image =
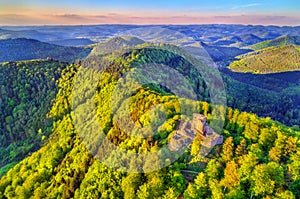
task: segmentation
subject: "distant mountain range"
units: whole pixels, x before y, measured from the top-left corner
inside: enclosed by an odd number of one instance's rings
[[[235,47],[224,47],[223,45],[219,46],[215,45],[210,45],[206,44],[203,42],[196,42],[194,43],[187,44],[182,46],[183,49],[197,57],[201,60],[206,63],[212,62],[212,61],[216,63],[218,65],[215,67],[223,67],[225,66],[235,59],[236,56],[244,54],[249,52],[253,50],[247,49],[243,49]]]
[[[67,39],[51,41],[49,43],[62,46],[77,46],[75,47],[81,46],[85,46],[96,43],[96,42],[93,41],[89,39],[85,38],[75,38],[71,39]]]
[[[262,41],[265,40],[253,34],[244,34],[246,35],[233,36],[225,37],[217,40],[213,42],[210,43],[217,46],[234,46],[238,47],[245,46],[257,43]]]
[[[221,25],[155,25],[150,26],[124,25],[98,25],[76,26],[46,26],[10,27],[6,26],[0,27],[0,39],[17,38],[28,38],[35,39],[40,41],[49,42],[72,39],[88,39],[94,42],[104,41],[110,37],[128,35],[135,36],[146,41],[168,42],[179,43],[186,41],[199,41],[207,43],[215,43],[215,45],[224,45],[235,42],[242,46],[254,44],[260,41],[271,40],[284,35],[300,35],[300,27],[259,26],[245,25]]]
[[[53,59],[66,62],[73,62],[77,59],[79,59],[87,56],[91,50],[91,48],[66,47],[47,43],[38,41],[39,40],[20,38],[15,39],[10,39],[0,40],[0,62],[17,61],[23,60],[40,59],[52,58]]]

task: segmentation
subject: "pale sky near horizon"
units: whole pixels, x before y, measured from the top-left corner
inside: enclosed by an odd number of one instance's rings
[[[300,25],[300,0],[266,0],[262,1],[254,0],[216,0],[212,1],[206,0],[151,0],[147,1],[139,0],[84,0],[26,0],[0,0],[0,25],[54,25],[93,24],[209,24],[213,23],[226,24],[251,24],[274,25]]]

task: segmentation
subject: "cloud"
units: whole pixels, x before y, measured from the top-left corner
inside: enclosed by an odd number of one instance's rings
[[[54,14],[56,15],[51,15],[56,17],[71,18],[81,18],[81,15],[75,14]]]
[[[118,16],[120,14],[116,13],[109,13],[106,15],[111,16]]]
[[[250,3],[252,4],[248,4],[238,5],[231,8],[233,10],[241,9],[245,8],[254,7],[262,5],[261,3]]]
[[[0,25],[22,25],[30,23],[28,24],[30,25],[41,24],[45,21],[42,18],[38,17],[31,16],[19,14],[1,14],[0,17]]]
[[[53,18],[60,18],[62,20],[83,20],[86,18],[82,15],[74,14],[56,14],[52,15],[45,15],[46,17]]]

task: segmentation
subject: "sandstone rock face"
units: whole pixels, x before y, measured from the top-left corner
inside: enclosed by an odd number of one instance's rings
[[[181,122],[179,128],[173,137],[170,139],[169,144],[169,149],[172,150],[177,150],[185,146],[189,147],[189,146],[193,141],[197,134],[201,135],[203,140],[200,153],[201,156],[206,156],[215,145],[222,144],[223,142],[223,136],[214,131],[207,123],[206,118],[203,114],[194,113],[193,116],[193,120],[187,119],[186,120]]]

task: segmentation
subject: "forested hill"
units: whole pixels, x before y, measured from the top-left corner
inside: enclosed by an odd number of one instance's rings
[[[269,47],[273,47],[277,46],[277,47],[281,46],[292,45],[300,45],[300,37],[298,36],[290,36],[284,35],[286,36],[281,36],[275,39],[271,40],[269,40],[257,43],[249,47],[254,50],[258,50]]]
[[[104,54],[111,53],[119,49],[123,49],[136,46],[140,44],[142,44],[146,42],[136,37],[124,36],[122,37],[114,37],[104,42],[96,44],[92,52],[95,55],[99,55]]]
[[[0,62],[17,61],[24,60],[41,59],[52,58],[56,60],[72,63],[76,61],[75,60],[84,58],[90,53],[91,49],[87,48],[75,47],[70,47],[60,46],[52,44],[46,43],[31,39],[21,38],[11,39],[0,40]]]
[[[195,101],[177,97],[165,87],[150,83],[140,86],[132,93],[118,85],[123,82],[127,87],[133,83],[129,78],[125,81],[120,79],[125,73],[134,74],[140,79],[154,70],[148,64],[153,62],[166,63],[173,69],[180,72],[189,77],[188,82],[198,91],[199,99],[207,100],[207,88],[201,76],[197,75],[186,59],[172,52],[158,49],[143,48],[120,55],[105,55],[98,59],[100,65],[109,67],[99,67],[94,70],[73,65],[63,71],[63,75],[59,82],[59,90],[49,115],[54,120],[51,136],[44,146],[23,160],[0,179],[0,198],[144,198],[177,198],[181,196],[189,198],[300,198],[300,175],[299,164],[300,160],[299,129],[289,128],[268,118],[260,118],[253,114],[231,109],[220,109],[220,114],[225,113],[225,122],[220,132],[226,140],[222,145],[216,146],[206,158],[201,157],[199,153],[201,148],[202,138],[197,136],[183,154],[173,163],[159,170],[147,173],[128,173],[112,169],[99,161],[93,155],[107,157],[106,162],[117,168],[136,167],[142,159],[136,160],[134,156],[119,154],[117,150],[101,155],[101,151],[109,151],[109,148],[97,148],[103,137],[99,136],[102,132],[108,140],[121,149],[139,154],[154,152],[167,145],[174,134],[179,121],[183,118],[191,116],[187,113],[199,112],[207,116],[208,122],[212,121],[214,106],[204,102]],[[128,108],[130,117],[136,127],[135,131],[144,136],[135,136],[127,133],[118,122],[117,113],[124,114],[123,108]],[[97,120],[103,130],[80,131],[90,127],[94,128],[90,121],[80,117],[76,117],[76,113],[80,115],[86,115],[85,103],[95,105]],[[157,160],[156,156],[146,159],[145,165],[140,169],[147,171],[151,166],[169,164],[171,159],[163,158]],[[160,80],[170,73],[156,73],[155,77]],[[127,105],[122,106],[126,96],[130,98]],[[82,85],[78,85],[77,80],[85,80]],[[95,92],[89,91],[96,84]],[[117,87],[121,92],[113,92]],[[155,129],[155,134],[151,134],[151,129]],[[162,151],[162,156],[169,155]],[[74,88],[77,92],[74,99]],[[94,83],[95,77],[99,82]],[[142,65],[142,72],[138,69]],[[114,100],[118,104],[111,104]],[[98,71],[102,71],[100,76]]]
[[[229,66],[230,69],[235,72],[249,72],[259,74],[277,73],[281,72],[296,71],[300,71],[300,47],[296,45],[286,45],[288,46],[274,47],[270,47],[259,50],[236,57],[240,59],[240,60],[232,62]]]

